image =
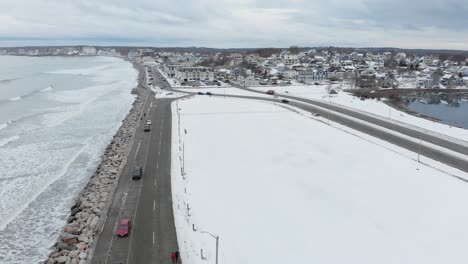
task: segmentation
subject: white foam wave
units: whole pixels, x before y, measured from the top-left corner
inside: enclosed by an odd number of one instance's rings
[[[51,85],[52,86],[48,86],[48,87],[41,90],[39,91],[42,92],[47,92],[53,90],[53,86]]]
[[[11,142],[16,140],[19,139],[19,136],[11,136],[13,137],[9,137],[4,139],[0,139],[0,147],[4,146]]]
[[[17,97],[11,98],[10,97],[9,101],[17,101],[22,99],[22,97],[20,96]]]
[[[0,130],[4,129],[4,128],[8,127],[9,123],[10,125],[11,123],[9,120],[8,122],[0,124]]]
[[[0,130],[6,128],[8,125],[8,123],[4,123],[0,124]]]

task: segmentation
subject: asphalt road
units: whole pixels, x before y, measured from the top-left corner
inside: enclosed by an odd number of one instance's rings
[[[281,103],[282,98],[288,98],[295,101],[290,101],[289,104],[305,111],[318,114],[330,120],[375,137],[427,157],[433,159],[466,172],[468,172],[468,157],[463,155],[468,155],[468,149],[464,146],[415,130],[407,128],[369,116],[333,105],[295,97],[281,95],[279,99],[273,97],[269,98],[252,96],[244,96],[217,94],[213,94],[213,96],[242,98]],[[425,141],[441,147],[461,153],[462,155],[452,155],[438,148],[427,146],[416,141],[414,139]],[[346,115],[387,129],[391,131],[382,130],[368,124],[360,122],[344,117],[340,114]],[[169,84],[164,80],[157,84],[164,89],[178,91],[171,88]],[[410,136],[413,140],[395,135],[390,131],[398,132]],[[156,70],[153,71],[154,76],[158,76],[158,80],[162,78]],[[245,90],[257,93],[262,93],[251,89],[241,88]],[[390,165],[392,161],[388,161]],[[459,179],[465,181],[464,179]]]
[[[178,249],[172,204],[171,183],[171,123],[172,119],[171,112],[171,103],[175,99],[155,99],[152,92],[145,103],[145,111],[146,115],[137,127],[132,147],[126,162],[122,170],[119,180],[105,224],[98,238],[91,263],[101,264],[106,263],[124,263],[128,264],[149,263],[171,263],[170,253]],[[133,223],[133,227],[128,237],[121,238],[116,236],[117,223],[123,219],[130,219]],[[141,180],[132,180],[130,175],[134,165],[140,165],[143,169],[143,176]],[[143,132],[145,118],[152,119],[151,132]]]
[[[374,117],[370,115],[365,114],[332,104],[327,103],[316,100],[306,99],[294,96],[280,94],[281,98],[286,98],[310,104],[325,108],[337,112],[359,119],[363,120],[370,123],[404,134],[411,137],[418,138],[422,140],[433,144],[438,145],[456,152],[466,155],[468,155],[468,147],[461,145],[449,140],[426,133],[422,133],[418,130],[412,129],[406,126],[399,125],[393,122],[389,122],[380,118]],[[256,90],[247,88],[237,85],[234,87],[248,91],[263,94],[265,93]]]

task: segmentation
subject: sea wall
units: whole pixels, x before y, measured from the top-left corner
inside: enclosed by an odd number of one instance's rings
[[[104,224],[120,174],[121,169],[125,163],[134,138],[135,131],[143,111],[145,101],[149,94],[148,90],[140,85],[131,92],[137,95],[132,107],[115,135],[102,156],[102,161],[73,205],[66,224],[53,247],[47,259],[44,263],[51,264],[59,263],[72,264],[82,264],[89,263],[89,258],[91,258],[93,245]],[[135,68],[139,70],[139,81],[143,73],[142,66],[134,64]]]

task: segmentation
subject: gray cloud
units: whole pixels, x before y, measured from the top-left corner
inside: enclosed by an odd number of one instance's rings
[[[320,45],[351,46],[390,46],[414,48],[439,48],[468,49],[468,2],[464,0],[332,0],[325,1],[313,0],[180,0],[176,1],[168,0],[46,0],[40,1],[30,0],[0,1],[0,45],[40,45],[41,41],[49,43],[64,44],[139,45],[174,46],[243,47],[271,46],[284,47],[291,45],[311,46]]]

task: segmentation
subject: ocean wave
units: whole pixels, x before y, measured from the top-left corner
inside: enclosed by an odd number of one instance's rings
[[[11,121],[8,121],[8,122],[0,124],[0,130],[4,129],[4,128],[8,127],[9,124],[11,124]]]
[[[19,136],[13,136],[11,137],[10,137],[3,139],[0,140],[0,147],[2,147],[10,143],[11,142],[16,140],[19,139]]]
[[[20,78],[10,78],[8,79],[4,79],[0,80],[0,83],[8,83],[18,79]]]
[[[22,99],[22,97],[20,96],[17,97],[11,98],[10,97],[9,101],[17,101]]]
[[[39,89],[37,89],[32,91],[26,94],[8,99],[0,99],[0,104],[3,103],[9,103],[13,102],[26,98],[33,96],[39,93],[45,93],[53,90],[55,86],[51,85],[45,88]]]
[[[53,90],[54,87],[51,85],[46,88],[40,90],[39,92],[47,92]]]

